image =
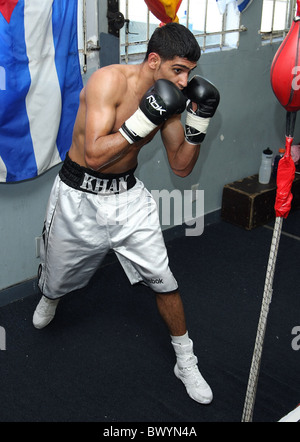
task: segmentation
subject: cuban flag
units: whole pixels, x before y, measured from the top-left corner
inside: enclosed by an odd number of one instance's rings
[[[217,5],[220,13],[223,14],[226,12],[226,7],[229,3],[233,3],[234,2],[236,8],[239,12],[243,12],[244,11],[249,7],[253,0],[215,0],[217,1]]]
[[[237,0],[238,11],[239,10],[241,12],[245,11],[250,5],[251,4],[253,0]]]
[[[0,182],[16,182],[36,177],[63,160],[71,144],[73,127],[77,112],[82,81],[78,54],[77,33],[77,0],[0,0]]]

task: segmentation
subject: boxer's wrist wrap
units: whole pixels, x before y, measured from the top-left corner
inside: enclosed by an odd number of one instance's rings
[[[136,112],[123,124],[119,131],[126,140],[131,144],[135,142],[140,140],[148,135],[152,131],[158,126],[151,122],[141,110],[139,107]]]
[[[205,137],[211,118],[204,118],[196,115],[190,112],[187,112],[186,122],[185,129],[185,139],[191,144],[197,145],[201,143]]]

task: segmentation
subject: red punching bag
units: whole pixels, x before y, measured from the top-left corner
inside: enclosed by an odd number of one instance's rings
[[[300,60],[300,0],[297,0],[297,12],[289,32],[283,41],[276,53],[271,66],[271,73],[270,73],[272,89],[278,100],[287,111],[286,118],[285,155],[279,160],[277,175],[277,188],[275,206],[275,212],[277,217],[286,218],[290,211],[293,196],[291,190],[295,175],[295,166],[291,154],[291,146],[293,141],[293,137],[297,111],[300,109],[300,84],[298,84],[298,72]]]
[[[271,68],[271,83],[273,91],[281,105],[289,112],[294,112],[300,110],[300,82],[298,82],[300,71],[300,2],[297,0],[297,14],[293,21],[292,25],[289,32],[277,51],[273,60]]]

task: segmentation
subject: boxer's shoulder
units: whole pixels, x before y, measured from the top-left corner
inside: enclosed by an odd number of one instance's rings
[[[85,88],[85,95],[91,96],[91,97],[104,99],[108,95],[112,95],[114,99],[113,102],[118,101],[118,96],[121,101],[129,89],[136,83],[137,71],[136,66],[126,65],[111,65],[99,69],[93,73],[89,79]]]

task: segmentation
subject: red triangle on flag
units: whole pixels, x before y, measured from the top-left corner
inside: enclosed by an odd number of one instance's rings
[[[7,22],[9,23],[11,18],[12,12],[13,14],[14,9],[17,4],[19,0],[0,0],[0,11],[4,17]]]

